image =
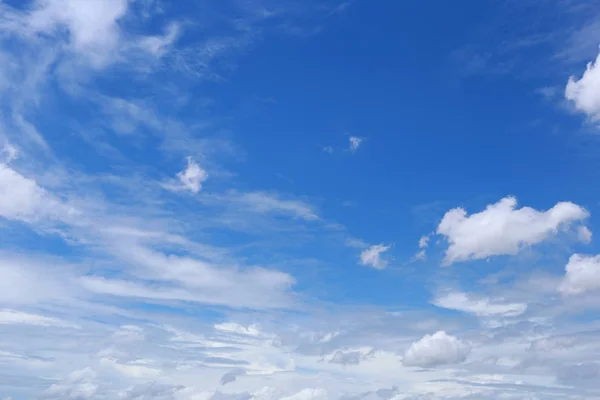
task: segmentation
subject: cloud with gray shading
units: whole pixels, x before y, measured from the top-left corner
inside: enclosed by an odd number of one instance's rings
[[[229,383],[235,382],[237,378],[241,376],[246,375],[246,371],[244,369],[240,368],[236,368],[228,372],[222,376],[221,381],[221,385],[225,385]]]
[[[455,364],[465,361],[470,351],[470,347],[453,336],[449,335],[443,331],[439,331],[431,335],[426,335],[421,339],[413,343],[405,353],[402,363],[406,366],[420,367],[427,368],[434,367],[442,365]]]
[[[593,385],[597,385],[600,380],[600,364],[593,362],[591,363],[581,363],[573,365],[564,366],[558,370],[557,377],[558,381],[562,383],[570,386]]]
[[[329,362],[333,364],[348,365],[358,365],[363,361],[372,357],[374,353],[373,350],[367,353],[366,354],[360,351],[345,351],[337,350]]]

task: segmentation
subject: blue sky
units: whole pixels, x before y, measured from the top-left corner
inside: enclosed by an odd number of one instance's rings
[[[598,208],[600,92],[600,7],[590,0],[480,2],[285,0],[164,1],[158,0],[0,0],[0,399],[249,400],[363,400],[597,399],[600,374],[600,249],[595,238]]]

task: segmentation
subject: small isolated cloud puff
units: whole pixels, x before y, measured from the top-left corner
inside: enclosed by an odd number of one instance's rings
[[[422,249],[417,252],[410,261],[422,261],[426,259],[427,258],[427,254],[425,249]]]
[[[355,152],[358,150],[363,141],[363,138],[358,137],[354,136],[350,136],[349,141],[349,147],[350,151],[354,153]]]
[[[429,235],[425,235],[420,238],[418,245],[420,250],[415,254],[411,260],[411,261],[415,261],[424,260],[427,258],[426,248],[427,249],[429,245],[430,237]]]
[[[380,270],[385,269],[389,263],[381,258],[381,254],[389,250],[392,247],[381,244],[378,245],[374,245],[370,247],[363,251],[360,255],[360,261],[361,265],[369,266]]]
[[[570,258],[565,268],[566,274],[559,287],[559,291],[565,295],[575,295],[590,291],[600,290],[600,255],[590,256],[574,254]]]
[[[505,255],[515,255],[524,247],[540,243],[554,235],[561,229],[567,229],[573,222],[580,222],[589,217],[589,213],[582,207],[570,202],[560,202],[547,211],[539,211],[529,207],[516,208],[517,204],[516,198],[509,196],[494,204],[488,205],[484,211],[468,216],[466,211],[461,208],[452,209],[445,214],[437,229],[437,233],[446,237],[449,243],[445,256],[444,265],[449,265],[455,262],[482,259],[492,256]]]
[[[444,331],[439,331],[431,335],[426,335],[418,341],[414,342],[406,352],[402,361],[405,366],[410,366],[428,368],[443,365],[462,363],[467,357],[470,351],[470,347],[453,336],[449,335]]]
[[[430,238],[429,235],[425,235],[421,237],[419,241],[419,247],[420,249],[424,249],[428,247]]]
[[[453,292],[437,298],[432,303],[436,306],[442,308],[465,312],[474,314],[480,317],[515,317],[523,314],[527,309],[527,305],[522,303],[509,303],[498,300],[491,300],[487,298],[482,298],[474,299],[469,297],[466,293],[458,292]]]
[[[221,381],[220,380],[221,385],[225,385],[229,383],[235,382],[237,378],[241,376],[246,375],[246,371],[244,369],[240,368],[236,368],[226,373],[222,376]]]
[[[571,76],[565,88],[565,98],[573,102],[577,110],[586,114],[592,121],[596,122],[600,121],[600,53],[594,62],[590,62],[582,76],[579,80]]]
[[[177,173],[177,177],[181,183],[179,184],[168,183],[163,185],[167,189],[177,191],[184,190],[188,190],[196,195],[202,188],[202,184],[208,179],[208,173],[203,169],[189,156],[187,159],[187,165],[186,169]]]

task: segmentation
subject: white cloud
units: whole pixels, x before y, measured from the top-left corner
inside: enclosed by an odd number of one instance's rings
[[[54,301],[68,296],[70,284],[69,279],[61,270],[50,262],[45,262],[41,260],[28,260],[22,257],[11,257],[2,255],[0,258],[0,304],[33,304]]]
[[[570,202],[560,202],[547,211],[539,211],[529,207],[516,208],[517,200],[513,197],[507,197],[494,204],[488,205],[484,211],[468,216],[466,211],[461,208],[452,209],[445,214],[437,229],[437,233],[446,237],[449,243],[443,264],[448,265],[454,262],[481,259],[492,256],[517,254],[523,247],[541,243],[561,230],[566,230],[571,224],[585,220],[589,215],[585,209]]]
[[[76,327],[76,326],[56,318],[40,315],[27,313],[15,310],[5,309],[0,310],[0,325],[16,325],[20,324],[25,325],[47,326],[66,327]]]
[[[542,355],[552,353],[558,351],[572,351],[574,346],[576,345],[576,341],[575,337],[569,336],[565,336],[561,337],[555,337],[539,339],[532,342],[529,347],[528,351],[538,353]]]
[[[283,272],[257,267],[242,268],[223,265],[214,265],[205,261],[188,257],[182,257],[171,254],[167,255],[141,246],[129,245],[113,249],[121,261],[138,266],[136,271],[138,279],[128,279],[106,278],[98,276],[88,276],[81,278],[80,282],[84,287],[93,292],[125,297],[140,298],[150,300],[174,300],[252,308],[278,308],[291,306],[291,287],[295,282],[293,277]]]
[[[374,357],[375,353],[374,349],[368,347],[366,348],[350,349],[342,350],[338,350],[331,354],[325,357],[324,359],[333,364],[346,365],[358,365],[362,362],[369,359]]]
[[[522,303],[511,303],[500,300],[490,299],[485,297],[475,298],[471,298],[468,294],[460,292],[452,292],[434,299],[433,304],[439,307],[449,309],[471,313],[481,317],[515,317],[524,313],[527,309],[527,305]]]
[[[358,137],[354,136],[350,136],[349,141],[349,147],[350,151],[354,153],[355,152],[358,150],[363,141],[363,138]]]
[[[58,199],[37,185],[35,181],[27,178],[10,168],[5,164],[0,163],[0,217],[28,222],[32,222],[44,218],[64,219],[77,214],[76,210],[65,205]]]
[[[107,357],[102,357],[99,361],[105,366],[111,367],[119,373],[127,377],[147,379],[156,379],[161,373],[160,369],[154,367],[152,361],[141,359],[137,359],[127,362],[120,362],[117,358]]]
[[[419,261],[425,260],[427,257],[427,253],[426,249],[428,248],[430,239],[430,235],[425,235],[420,238],[418,245],[419,245],[419,250],[412,258],[409,262]]]
[[[10,259],[0,252],[0,376],[3,397],[52,399],[203,400],[213,399],[296,400],[337,398],[390,399],[398,393],[416,398],[445,397],[448,393],[473,393],[468,384],[441,382],[445,379],[476,380],[471,371],[494,374],[504,366],[486,366],[476,362],[458,371],[418,371],[400,366],[397,350],[409,348],[414,332],[434,332],[442,326],[453,331],[462,329],[463,315],[437,317],[433,308],[384,312],[372,306],[335,307],[292,292],[293,276],[272,268],[253,268],[254,263],[278,264],[288,272],[307,267],[302,274],[303,285],[322,272],[322,249],[334,250],[349,233],[339,230],[333,235],[320,235],[322,221],[314,206],[282,192],[226,192],[206,208],[205,181],[176,168],[170,182],[181,190],[197,191],[200,207],[156,189],[151,176],[160,167],[191,153],[212,157],[211,149],[200,151],[189,139],[205,135],[176,120],[184,111],[170,114],[177,105],[162,97],[168,89],[190,111],[196,111],[195,98],[186,99],[176,82],[190,82],[171,68],[183,70],[194,61],[191,69],[214,70],[202,61],[211,58],[223,60],[217,53],[235,51],[237,45],[210,40],[210,25],[176,44],[187,44],[196,37],[207,38],[206,54],[196,57],[194,49],[179,47],[159,64],[166,69],[157,81],[136,72],[147,64],[138,62],[143,52],[160,59],[178,39],[180,25],[158,26],[171,15],[148,16],[149,26],[134,18],[139,8],[160,3],[153,0],[127,1],[128,14],[121,14],[119,1],[31,0],[46,22],[25,27],[34,34],[11,44],[16,57],[0,54],[2,81],[6,69],[25,70],[23,78],[28,84],[0,85],[1,90],[25,93],[31,103],[4,95],[7,105],[22,104],[18,130],[3,123],[3,130],[19,148],[19,161],[8,166],[15,156],[4,150],[0,202],[0,237],[24,254],[51,252],[55,257],[36,256],[36,260]],[[69,133],[83,127],[61,112],[62,103],[94,109],[100,91],[116,89],[123,98],[123,118],[110,125],[81,116],[95,146],[113,146],[117,157],[104,159],[105,153],[88,158],[62,152],[50,153],[70,137],[43,134],[42,127],[63,126]],[[471,324],[469,334],[484,355],[513,357],[529,337],[518,337],[500,346],[488,342],[495,333]],[[533,374],[519,369],[525,388],[511,387],[516,397],[529,397],[548,381],[554,383],[551,368],[537,366]],[[55,103],[56,74],[80,73],[78,96]],[[26,231],[48,220],[68,232],[67,241]],[[214,394],[226,372],[237,369],[248,374],[225,387],[242,393]],[[37,158],[39,149],[20,138],[26,130],[48,143],[48,153]],[[162,150],[175,153],[159,159],[132,157],[130,151],[145,153],[148,137],[155,157],[163,157]],[[229,234],[225,219],[248,225],[245,235]],[[87,64],[98,68],[113,63],[122,63],[98,80]],[[283,228],[275,234],[267,228],[257,241],[260,220]],[[132,99],[127,82],[134,82],[136,95],[152,94],[152,100]],[[383,250],[370,259],[372,266],[386,266]],[[219,176],[218,159],[206,159],[212,175]],[[0,0],[0,25],[4,29],[6,4]],[[598,351],[587,351],[577,362],[598,357]],[[159,132],[176,132],[168,144]],[[53,112],[39,118],[48,100]],[[148,28],[163,35],[139,36]],[[30,225],[8,223],[5,218],[27,221]],[[286,6],[258,12],[279,14]],[[71,217],[68,205],[73,205],[81,214]],[[118,124],[122,133],[135,132],[139,135],[114,135]],[[357,254],[369,246],[356,242]],[[111,118],[103,108],[97,119]],[[277,14],[268,23],[280,27]],[[71,370],[88,366],[72,375],[62,380]],[[28,22],[29,12],[16,11]],[[590,236],[580,227],[581,240]],[[450,392],[435,388],[454,385]],[[166,107],[151,105],[158,98]],[[204,126],[205,117],[193,118]],[[166,90],[157,92],[156,81]],[[77,323],[79,329],[63,330]],[[136,27],[129,35],[125,27]]]
[[[199,166],[191,157],[188,157],[187,162],[188,163],[186,169],[178,173],[177,176],[183,186],[182,188],[189,190],[193,193],[197,193],[201,190],[203,182],[204,182],[208,179],[208,175],[206,171]]]
[[[138,43],[140,47],[149,53],[157,57],[164,55],[177,38],[180,32],[180,27],[176,24],[172,24],[167,27],[166,32],[164,36],[149,36],[141,38]]]
[[[53,203],[50,199],[46,199],[47,195],[34,181],[24,177],[4,164],[0,164],[0,216],[10,219],[29,220],[35,219],[41,214],[47,214],[49,203]]]
[[[600,121],[600,53],[595,62],[590,62],[582,76],[578,81],[575,77],[570,77],[565,90],[565,97],[569,100],[573,102],[577,110],[586,114],[592,121],[596,122]]]
[[[320,219],[311,205],[305,202],[297,200],[289,200],[283,199],[276,195],[263,192],[254,192],[240,193],[232,191],[225,197],[243,210],[261,214],[287,215],[291,217],[308,221],[314,221]]]
[[[45,392],[43,398],[48,399],[64,400],[65,399],[84,400],[93,399],[98,391],[97,373],[89,367],[81,370],[74,371],[64,380],[51,386]]]
[[[565,268],[566,274],[559,288],[562,293],[568,295],[572,295],[579,294],[590,291],[600,290],[600,255],[593,256],[589,256],[578,254],[574,254],[570,258]]]
[[[0,155],[2,156],[3,160],[0,160],[6,164],[9,164],[17,158],[19,153],[18,149],[14,146],[7,142],[6,142],[3,147],[0,151]]]
[[[470,347],[453,336],[449,335],[443,331],[439,331],[431,335],[426,335],[421,339],[413,343],[405,353],[402,363],[406,366],[410,366],[428,368],[443,365],[460,363],[464,361],[470,352]]]
[[[410,261],[421,261],[426,259],[427,258],[427,254],[425,249],[421,250],[419,250],[413,257]]]
[[[145,340],[145,333],[143,329],[137,326],[133,325],[124,325],[117,331],[112,334],[111,338],[118,342],[123,343],[128,343]]]
[[[100,66],[106,63],[119,43],[121,33],[119,27],[118,22],[126,13],[128,6],[128,0],[107,0],[103,1],[85,0],[37,0],[27,22],[28,28],[35,32],[53,33],[64,27],[68,30],[70,38],[69,42],[75,52],[85,55],[91,63]]]
[[[318,388],[314,389],[305,389],[291,396],[282,397],[281,400],[324,400],[328,399],[327,393],[325,390]]]
[[[215,323],[214,328],[219,331],[229,333],[245,336],[258,337],[263,335],[260,330],[256,325],[244,326],[237,323],[227,322],[216,324]]]
[[[0,27],[5,37],[15,40],[17,51],[6,51],[0,56],[11,68],[0,74],[0,89],[13,89],[14,101],[11,105],[14,109],[13,118],[23,132],[40,145],[46,147],[46,143],[30,121],[24,118],[26,102],[37,103],[46,92],[42,92],[50,81],[57,80],[59,86],[73,93],[80,91],[89,75],[112,65],[125,65],[138,72],[149,72],[158,66],[157,61],[172,49],[179,32],[179,25],[175,23],[168,24],[164,35],[149,35],[133,34],[125,29],[125,20],[130,21],[138,7],[129,7],[131,0],[32,0],[22,9],[0,3]],[[24,138],[16,138],[20,145]]]
[[[138,385],[132,388],[119,393],[116,398],[120,400],[196,400],[205,399],[205,397],[199,397],[191,396],[185,388],[178,386],[174,386],[166,384],[162,384],[155,382]]]
[[[383,244],[378,245],[374,245],[364,250],[360,255],[360,261],[361,265],[370,266],[376,269],[380,269],[381,270],[387,268],[388,262],[380,257],[381,255],[389,250],[392,246],[387,246]]]
[[[587,244],[591,242],[592,238],[592,233],[590,229],[588,227],[584,226],[580,226],[578,230],[578,238],[582,243],[586,243]]]

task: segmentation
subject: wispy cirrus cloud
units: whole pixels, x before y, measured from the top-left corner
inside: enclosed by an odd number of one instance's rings
[[[527,311],[527,304],[521,303],[512,303],[501,300],[491,299],[485,297],[479,298],[473,298],[466,293],[458,292],[449,292],[434,299],[433,304],[439,307],[470,313],[482,317],[515,317],[521,315]]]

